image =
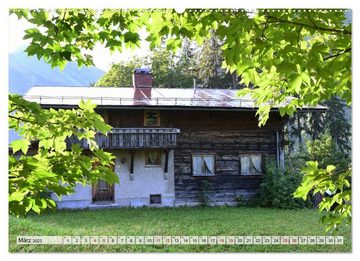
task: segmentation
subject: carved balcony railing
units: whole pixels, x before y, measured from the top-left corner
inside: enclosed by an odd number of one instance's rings
[[[109,149],[119,149],[123,148],[128,149],[151,148],[176,148],[176,136],[181,130],[174,128],[113,128],[106,136],[102,134],[96,134],[95,139],[97,143],[100,148]],[[76,143],[80,143],[81,147],[88,148],[89,146],[86,140],[78,140],[73,138],[69,140],[69,144]]]

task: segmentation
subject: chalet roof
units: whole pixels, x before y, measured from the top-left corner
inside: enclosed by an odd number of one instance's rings
[[[57,107],[68,106],[74,106],[78,105],[81,99],[87,100],[89,99],[100,106],[109,107],[174,107],[190,108],[192,107],[211,108],[222,108],[229,109],[233,108],[252,109],[256,109],[254,102],[250,96],[238,97],[238,90],[222,89],[207,89],[177,88],[152,88],[151,93],[151,98],[146,97],[146,95],[134,97],[135,88],[131,87],[122,87],[118,88],[112,87],[43,87],[32,87],[24,96],[25,99],[36,102],[46,106],[53,106]],[[326,110],[325,106],[318,106],[314,107],[307,107],[304,109],[319,110]],[[279,107],[272,107],[275,109]]]

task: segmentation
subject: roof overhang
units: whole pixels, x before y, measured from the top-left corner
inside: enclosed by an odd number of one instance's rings
[[[138,99],[134,94],[136,88],[125,88],[121,87],[117,88],[97,87],[32,87],[24,96],[25,99],[39,103],[42,107],[61,108],[73,108],[78,106],[80,100],[89,100],[98,105],[98,108],[115,109],[140,109],[177,110],[206,110],[239,111],[254,111],[259,110],[254,101],[248,94],[240,98],[238,94],[239,90],[223,89],[196,89],[166,88],[152,88],[151,98]],[[326,107],[318,105],[319,106],[306,106],[298,111],[326,111]],[[287,97],[283,103],[273,107],[271,111],[278,111],[280,107],[284,106],[290,102],[295,98]]]
[[[258,109],[258,107],[249,108],[245,107],[213,107],[191,106],[168,106],[152,105],[154,106],[148,105],[147,106],[141,105],[123,106],[117,105],[98,105],[95,109],[112,109],[135,110],[179,110],[190,111],[188,110],[197,111],[227,111],[251,111],[256,112]],[[56,108],[60,109],[61,108],[78,108],[78,105],[70,105],[48,104],[41,104],[41,107],[46,108]],[[302,108],[297,110],[297,112],[326,112],[327,108],[323,106],[322,107]],[[270,112],[278,112],[280,108],[271,108]]]

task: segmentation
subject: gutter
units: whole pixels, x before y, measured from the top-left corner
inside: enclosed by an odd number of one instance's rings
[[[280,132],[276,131],[276,159],[277,167],[280,167],[280,156],[279,141],[279,133]]]

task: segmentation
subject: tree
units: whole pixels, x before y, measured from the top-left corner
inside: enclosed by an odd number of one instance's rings
[[[188,38],[183,39],[183,40],[181,49],[177,52],[175,59],[175,67],[173,68],[173,72],[176,76],[177,86],[181,88],[192,88],[194,84],[193,83],[194,76],[193,72],[193,68],[195,67],[197,62],[196,58],[196,52],[197,46],[194,46],[192,42]]]
[[[304,132],[306,129],[305,122],[307,115],[307,114],[302,112],[298,112],[294,114],[294,116],[289,118],[289,121],[287,126],[287,130],[290,143],[289,144],[289,150],[294,152],[296,140],[298,143],[299,153],[301,154],[303,151],[303,138]]]
[[[219,75],[223,58],[222,58],[220,46],[212,31],[209,38],[204,41],[201,48],[201,52],[199,54],[198,74],[198,78],[203,81],[205,87],[212,87],[212,84],[210,82],[211,78],[215,77]]]
[[[325,114],[323,112],[319,112],[315,111],[316,112],[312,112],[308,113],[307,121],[307,125],[306,132],[310,135],[312,140],[314,140],[318,139],[320,134],[325,132],[324,119]]]
[[[329,165],[334,165],[338,169],[344,169],[348,167],[349,161],[349,156],[346,154],[338,150],[335,142],[328,130],[327,132],[320,134],[318,138],[312,141],[308,140],[306,143],[307,155],[307,160],[312,161],[317,161],[319,168],[325,168]]]
[[[127,87],[132,86],[132,76],[134,68],[139,68],[143,66],[149,67],[151,69],[153,76],[153,86],[164,88],[190,88],[194,86],[190,69],[192,62],[194,61],[187,57],[189,51],[189,47],[185,46],[182,48],[178,54],[168,50],[163,45],[153,50],[148,58],[142,58],[134,57],[126,62],[121,62],[112,65],[110,69],[96,84],[96,86],[109,87]]]
[[[333,139],[337,147],[341,152],[345,153],[349,153],[351,150],[351,126],[346,117],[345,113],[345,109],[351,109],[347,108],[343,101],[342,101],[336,96],[325,102],[325,105],[329,108],[324,118],[325,126],[326,129],[329,130],[330,135]]]
[[[154,82],[153,81],[154,86],[162,88],[188,88],[192,87],[192,77],[189,70],[191,63],[186,63],[186,54],[184,54],[188,51],[183,48],[179,50],[181,52],[175,53],[171,50],[167,50],[166,46],[162,45],[152,50],[152,54],[149,58],[148,65],[152,70]]]
[[[176,53],[170,50],[163,44],[152,51],[147,58],[140,59],[136,57],[126,62],[121,62],[117,64],[113,64],[109,71],[96,83],[96,86],[111,87],[126,87],[132,85],[132,69],[143,65],[147,67],[151,68],[153,76],[153,85],[162,88],[192,88],[194,78],[206,88],[226,88],[238,86],[239,81],[237,80],[236,73],[231,74],[225,71],[225,69],[221,68],[223,60],[221,48],[221,44],[214,36],[210,36],[210,38],[205,40],[201,46],[199,46],[185,38],[180,49]]]
[[[144,62],[143,60],[137,57],[133,57],[132,59],[126,62],[120,62],[112,65],[109,71],[100,78],[95,84],[96,87],[125,87],[132,86],[132,77],[134,68],[141,68]]]
[[[200,50],[197,54],[196,75],[199,80],[202,81],[204,88],[228,88],[238,86],[239,82],[236,76],[236,71],[232,75],[228,72],[222,67],[222,63],[224,59],[221,48],[222,44],[219,40],[214,34],[211,29],[209,38],[205,39],[203,43],[200,48]],[[235,81],[232,80],[235,79]]]
[[[288,149],[292,150],[296,141],[298,141],[300,154],[302,151],[302,146],[306,140],[310,138],[313,141],[319,138],[321,134],[328,132],[335,142],[337,150],[343,153],[349,153],[351,150],[351,126],[346,116],[346,110],[351,109],[336,97],[333,97],[324,103],[328,108],[326,112],[319,112],[317,111],[304,113],[300,112],[295,113],[294,116],[289,119],[287,130],[289,137],[290,144]]]
[[[292,116],[295,111],[308,105],[314,106],[337,96],[349,105],[351,101],[351,21],[347,21],[346,10],[283,10],[259,9],[253,12],[242,10],[204,10],[186,11],[180,14],[174,10],[160,11],[138,10],[112,10],[106,9],[99,11],[88,9],[57,9],[50,13],[44,9],[30,10],[19,9],[10,11],[34,24],[34,28],[26,30],[25,38],[31,40],[26,52],[30,55],[35,55],[53,65],[63,67],[67,61],[75,61],[80,65],[93,65],[92,57],[89,53],[97,43],[103,43],[112,51],[121,51],[124,47],[135,48],[140,44],[139,30],[144,27],[149,34],[146,40],[150,43],[150,48],[155,49],[166,37],[166,45],[169,50],[177,50],[181,45],[184,38],[196,40],[199,45],[210,36],[210,30],[223,44],[222,49],[224,58],[223,67],[242,76],[241,81],[252,88],[246,88],[240,91],[240,95],[250,94],[258,108],[259,126],[263,126],[267,120],[272,106],[280,106],[280,114]],[[311,173],[322,175],[318,170]],[[345,177],[351,171],[344,171]],[[309,190],[302,190],[305,195]]]
[[[94,138],[97,131],[106,134],[112,127],[105,124],[101,116],[94,112],[95,105],[81,100],[79,109],[65,110],[43,109],[36,103],[27,101],[17,95],[9,95],[9,128],[18,132],[22,139],[13,141],[10,145],[12,153],[9,157],[9,210],[12,215],[19,216],[24,216],[29,212],[41,213],[47,209],[55,207],[55,201],[49,196],[52,192],[59,197],[72,193],[77,183],[90,184],[99,179],[105,180],[111,183],[119,181],[112,169],[114,156],[98,148]],[[90,153],[85,154],[79,144],[70,145],[67,141],[74,138],[86,140],[90,147]],[[30,147],[33,152],[28,152]]]

